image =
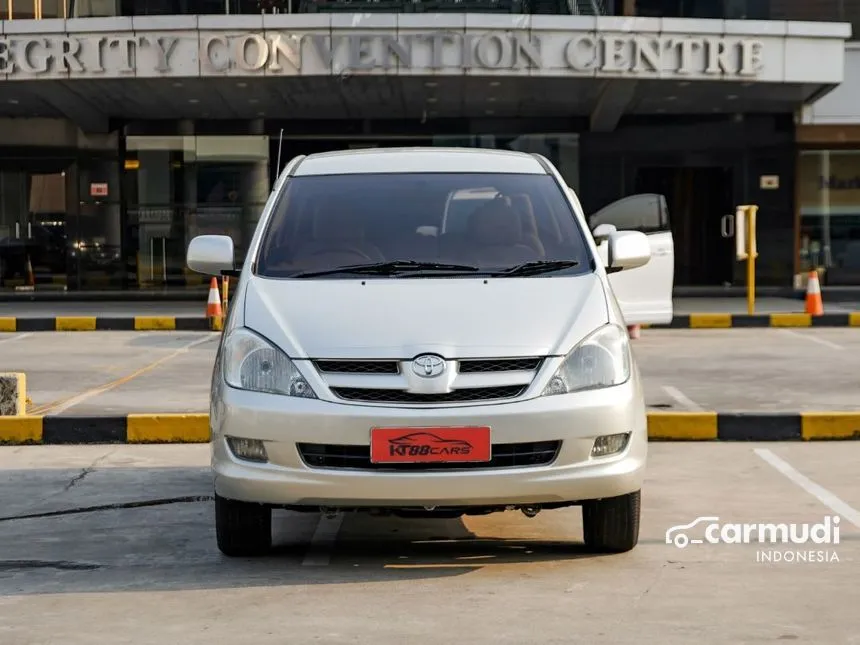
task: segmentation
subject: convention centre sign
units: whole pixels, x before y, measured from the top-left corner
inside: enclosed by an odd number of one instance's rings
[[[306,33],[274,31],[244,33],[200,31],[188,32],[138,32],[123,34],[39,35],[8,35],[0,38],[0,73],[10,80],[49,77],[117,78],[127,76],[160,77],[241,75],[348,75],[352,73],[405,74],[462,74],[470,70],[491,70],[521,75],[651,76],[755,79],[767,65],[770,53],[780,53],[781,39],[598,32],[524,31],[451,32],[447,31],[377,32]],[[780,67],[782,56],[771,56]]]

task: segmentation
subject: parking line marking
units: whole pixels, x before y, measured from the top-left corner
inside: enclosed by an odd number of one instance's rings
[[[97,387],[87,390],[64,401],[38,408],[30,413],[43,415],[54,414],[59,414],[93,397],[122,385],[145,373],[150,371],[181,354],[186,352],[193,347],[209,341],[214,337],[222,335],[219,333],[212,333],[203,338],[199,338],[179,348],[173,352],[127,375]]]
[[[860,530],[860,512],[849,505],[834,494],[805,476],[795,469],[788,463],[768,449],[755,449],[754,452],[778,471],[827,506],[836,513],[853,524]]]
[[[687,408],[692,411],[701,411],[704,409],[694,402],[678,389],[672,386],[661,386],[664,391],[673,399],[682,406]]]
[[[27,337],[33,335],[29,331],[28,333],[24,333],[13,336],[6,338],[0,339],[0,344],[7,343],[15,341],[20,340]]]
[[[817,337],[813,335],[804,334],[788,329],[780,329],[779,332],[785,335],[789,335],[793,337],[800,338],[812,342],[814,342],[832,349],[844,350],[844,347],[835,343]]]
[[[333,518],[328,518],[321,516],[311,540],[309,549],[302,563],[303,566],[326,566],[329,564],[331,553],[343,520],[343,514],[339,514]]]

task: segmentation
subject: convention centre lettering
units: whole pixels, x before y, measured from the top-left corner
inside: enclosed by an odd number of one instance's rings
[[[651,35],[619,35],[583,33],[564,38],[562,42],[536,34],[509,32],[470,34],[439,31],[407,35],[377,34],[348,34],[331,36],[278,32],[250,33],[238,36],[201,33],[182,35],[73,36],[10,37],[0,38],[0,72],[12,77],[30,77],[48,74],[79,75],[173,75],[199,67],[202,76],[219,75],[234,69],[244,73],[326,73],[347,73],[352,70],[395,69],[544,69],[551,66],[585,73],[618,74],[664,73],[754,77],[763,68],[763,42],[755,40]]]

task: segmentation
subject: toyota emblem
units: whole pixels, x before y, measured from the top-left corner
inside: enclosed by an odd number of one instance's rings
[[[441,375],[445,370],[445,360],[440,356],[432,354],[423,354],[414,358],[412,362],[412,368],[414,373],[420,377],[429,378],[435,377]]]

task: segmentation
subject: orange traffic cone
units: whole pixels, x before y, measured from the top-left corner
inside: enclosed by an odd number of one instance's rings
[[[222,326],[222,310],[220,297],[216,277],[211,277],[210,286],[208,297],[206,313],[207,319],[209,320],[210,328],[214,330],[221,330]]]
[[[823,304],[818,274],[816,270],[812,270],[809,275],[807,288],[805,305],[806,313],[815,316],[819,316],[823,315]]]

